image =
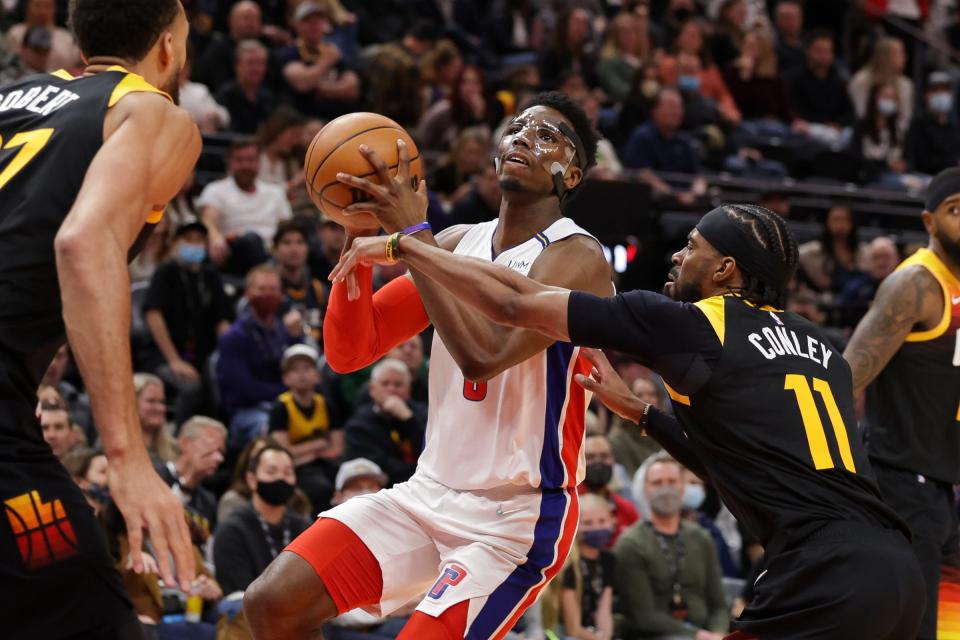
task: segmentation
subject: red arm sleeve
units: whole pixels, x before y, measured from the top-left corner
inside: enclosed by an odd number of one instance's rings
[[[414,283],[405,277],[396,278],[372,295],[372,267],[359,267],[356,272],[361,293],[360,299],[351,302],[347,298],[346,284],[340,283],[333,285],[323,327],[325,355],[330,368],[339,373],[356,371],[374,362],[398,344],[423,331],[431,323]]]

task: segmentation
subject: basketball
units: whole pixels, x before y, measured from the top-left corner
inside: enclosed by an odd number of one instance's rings
[[[369,199],[368,194],[338,182],[336,176],[339,171],[367,179],[379,184],[379,176],[359,150],[359,145],[365,144],[387,163],[392,176],[396,175],[399,159],[397,139],[405,140],[410,157],[410,175],[415,185],[422,176],[422,166],[418,149],[411,137],[398,123],[382,115],[365,112],[357,112],[338,117],[327,124],[315,137],[308,148],[305,160],[305,175],[308,192],[312,200],[322,212],[340,224],[367,229],[376,229],[381,226],[375,216],[369,213],[343,214],[343,207]]]

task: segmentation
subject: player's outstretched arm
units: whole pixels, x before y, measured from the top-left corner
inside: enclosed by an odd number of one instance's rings
[[[569,341],[567,326],[567,304],[570,290],[546,285],[518,273],[504,266],[476,258],[459,256],[411,237],[401,237],[399,243],[401,260],[448,291],[447,297],[456,297],[496,323],[535,330],[555,340]],[[341,283],[356,268],[366,264],[387,263],[385,238],[358,239],[329,276],[334,283]]]
[[[581,352],[593,366],[589,376],[575,374],[575,381],[586,390],[591,392],[606,406],[612,411],[623,418],[638,425],[643,424],[642,429],[655,440],[682,465],[700,477],[707,480],[708,474],[699,457],[692,448],[682,427],[675,418],[648,405],[633,394],[613,367],[602,351],[586,348]]]
[[[524,323],[528,318],[516,318],[514,322],[491,322],[489,313],[479,316],[462,296],[471,289],[468,280],[454,283],[451,288],[424,273],[408,261],[413,279],[430,319],[465,377],[471,380],[486,380],[545,349],[557,338],[548,327],[534,327]],[[338,173],[338,179],[349,186],[366,192],[372,200],[345,208],[347,213],[370,212],[375,214],[388,231],[396,231],[425,220],[427,204],[426,189],[422,181],[416,189],[411,183],[408,151],[403,141],[398,141],[399,167],[395,177],[390,176],[386,164],[370,148],[360,148],[378,174],[382,186],[361,178]],[[613,294],[608,264],[596,242],[584,236],[573,236],[548,247],[535,262],[527,278],[514,274],[518,278],[530,279],[557,288],[588,291],[601,297]],[[438,244],[428,230],[416,234],[416,239],[435,248]]]
[[[70,344],[91,397],[96,422],[110,465],[110,491],[126,521],[134,569],[140,571],[143,567],[141,551],[143,527],[149,531],[164,580],[173,585],[168,552],[173,554],[181,586],[188,589],[194,574],[194,559],[181,504],[154,470],[144,446],[134,398],[129,337],[131,308],[127,255],[152,211],[163,207],[178,192],[201,151],[199,134],[189,115],[156,94],[136,93],[127,96],[108,112],[104,127],[104,143],[91,163],[76,201],[57,234],[55,248],[64,319]]]
[[[852,369],[854,398],[859,397],[870,383],[876,378],[904,342],[907,336],[917,324],[935,325],[942,315],[944,302],[942,290],[934,277],[922,266],[912,266],[897,271],[886,278],[880,286],[870,309],[858,325],[843,354]]]

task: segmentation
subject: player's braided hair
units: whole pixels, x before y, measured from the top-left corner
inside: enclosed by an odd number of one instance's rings
[[[748,228],[751,234],[763,248],[773,253],[784,262],[791,277],[798,264],[798,245],[791,231],[783,218],[770,210],[760,206],[744,204],[735,204],[724,207],[725,213],[731,220]],[[742,268],[743,284],[736,292],[744,299],[758,306],[769,305],[778,308],[784,308],[786,296],[786,283],[773,283],[762,280]]]

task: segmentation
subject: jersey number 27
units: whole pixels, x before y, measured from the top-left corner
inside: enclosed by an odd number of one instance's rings
[[[813,391],[820,395],[835,436],[843,467],[854,474],[856,471],[845,425],[828,382],[818,378],[812,378],[812,387],[805,376],[797,374],[787,374],[785,380],[784,389],[795,392],[814,465],[817,470],[832,469],[836,466],[829,450],[822,418],[814,398]]]

